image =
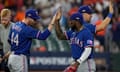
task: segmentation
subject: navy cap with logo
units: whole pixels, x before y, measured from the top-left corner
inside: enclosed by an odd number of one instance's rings
[[[70,20],[76,20],[80,22],[82,25],[84,22],[84,21],[83,17],[81,13],[77,12],[78,13],[75,13],[70,16]]]
[[[40,15],[39,17],[37,10],[33,9],[28,9],[25,14],[26,17],[29,17],[35,20],[36,20],[40,19]]]
[[[80,6],[79,10],[77,10],[81,13],[85,13],[92,14],[93,12],[92,8],[90,6],[84,5],[85,6]]]

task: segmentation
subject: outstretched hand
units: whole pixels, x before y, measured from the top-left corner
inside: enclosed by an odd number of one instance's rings
[[[55,23],[56,18],[56,14],[55,14],[52,19],[50,23],[50,24],[54,25]]]
[[[114,10],[113,8],[113,4],[114,2],[113,1],[115,0],[110,0],[109,5],[109,12],[113,14]]]
[[[62,13],[61,6],[56,12],[52,19],[50,24],[55,24],[55,21],[61,20],[60,19],[62,15]]]
[[[62,10],[60,6],[58,10],[57,9],[56,17],[56,21],[61,19],[62,14]]]

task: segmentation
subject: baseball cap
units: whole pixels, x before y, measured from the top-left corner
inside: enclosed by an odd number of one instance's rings
[[[93,12],[92,8],[90,6],[84,5],[85,6],[80,6],[79,10],[77,10],[81,13],[85,13],[92,14]]]
[[[84,22],[83,17],[81,13],[77,12],[78,13],[75,13],[70,16],[70,20],[76,20],[80,22],[82,25]]]
[[[40,15],[39,17],[37,10],[33,9],[28,9],[25,14],[26,17],[29,17],[35,20],[36,20],[40,19]]]

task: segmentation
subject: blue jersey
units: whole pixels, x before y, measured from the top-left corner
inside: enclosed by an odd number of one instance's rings
[[[85,27],[89,29],[92,34],[95,34],[96,32],[96,26],[85,22],[84,25]]]
[[[29,55],[30,53],[30,49],[32,41],[32,39],[34,39],[45,40],[50,34],[49,30],[47,29],[43,32],[40,31],[32,28],[32,27],[27,25],[22,22],[18,22],[12,26],[10,31],[9,38],[8,40],[11,46],[11,51],[14,51],[15,54],[20,54]]]
[[[87,28],[83,28],[82,30],[78,32],[73,32],[75,31],[70,30],[65,33],[68,40],[70,40],[70,43],[72,51],[72,57],[75,59],[79,59],[81,56],[86,47],[91,46],[93,47],[93,41],[94,39],[92,34]],[[93,58],[93,49],[91,53],[88,58],[88,59]]]

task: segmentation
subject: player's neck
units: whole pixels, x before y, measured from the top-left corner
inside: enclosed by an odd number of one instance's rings
[[[78,25],[80,26],[76,26],[76,30],[77,32],[82,30],[83,29],[83,25]]]
[[[28,22],[28,20],[27,19],[23,19],[22,22],[27,25],[29,25]]]

